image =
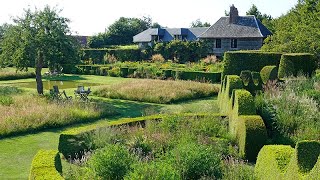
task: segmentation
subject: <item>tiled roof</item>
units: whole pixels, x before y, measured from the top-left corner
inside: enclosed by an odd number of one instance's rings
[[[210,27],[202,34],[201,34],[199,38],[250,38],[265,37],[272,34],[255,16],[238,16],[237,18],[237,22],[235,23],[229,23],[229,17],[222,17],[214,24]]]

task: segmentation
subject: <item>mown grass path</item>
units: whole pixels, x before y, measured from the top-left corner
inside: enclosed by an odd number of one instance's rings
[[[116,117],[112,117],[107,119],[103,119],[87,124],[79,124],[63,128],[46,130],[35,134],[30,134],[22,136],[7,138],[0,140],[0,179],[27,179],[29,174],[30,165],[33,157],[39,149],[57,149],[59,136],[62,131],[72,128],[97,124],[106,121],[116,120],[123,117],[135,117],[145,115],[149,115],[161,112],[164,113],[195,112],[209,112],[207,111],[217,112],[216,99],[211,97],[206,99],[190,101],[178,104],[164,105],[121,100],[115,100],[100,98],[107,103],[112,104],[121,115]]]

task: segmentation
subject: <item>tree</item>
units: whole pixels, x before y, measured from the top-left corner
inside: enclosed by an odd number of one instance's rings
[[[272,32],[273,32],[274,28],[273,29],[272,19],[273,19],[271,15],[263,14],[259,11],[256,5],[252,4],[251,8],[246,12],[246,15],[253,15],[258,19]]]
[[[102,48],[111,45],[122,45],[131,44],[133,39],[133,36],[149,28],[158,28],[162,27],[157,23],[153,23],[152,25],[152,20],[150,17],[136,18],[128,18],[122,17],[116,21],[108,27],[106,32],[104,33],[100,33],[97,35],[90,38],[88,42],[88,46],[91,48]]]
[[[320,35],[319,31],[320,27],[320,4],[319,0],[299,0],[297,5],[293,8],[286,14],[282,16],[275,20],[275,33],[270,37],[265,40],[265,45],[261,48],[267,51],[290,52],[298,53],[299,52],[307,52],[315,54],[320,56]]]
[[[198,20],[192,22],[191,25],[192,28],[197,27],[210,27],[211,25],[211,24],[207,22],[203,23],[202,23],[200,19],[196,19]]]
[[[7,65],[11,63],[16,66],[17,70],[28,70],[28,67],[34,66],[35,68],[37,87],[38,94],[43,94],[43,87],[41,71],[44,66],[48,66],[51,69],[63,67],[65,65],[74,64],[78,62],[80,58],[79,48],[80,46],[77,42],[70,34],[70,30],[68,26],[69,20],[66,18],[58,16],[61,11],[46,6],[43,10],[38,10],[32,11],[29,9],[25,11],[23,16],[14,19],[14,25],[8,29],[4,36],[1,46],[3,51],[1,55],[1,64]]]

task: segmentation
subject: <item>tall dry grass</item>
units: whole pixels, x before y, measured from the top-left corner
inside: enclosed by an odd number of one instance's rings
[[[27,71],[29,72],[19,71],[15,72],[10,69],[11,70],[4,69],[0,69],[0,80],[13,80],[18,79],[31,78],[35,77],[35,73],[33,72]]]
[[[185,81],[169,81],[145,79],[138,79],[130,81],[112,85],[104,86],[95,91],[94,94],[98,96],[116,99],[122,99],[139,101],[157,103],[170,103],[179,101],[199,98],[211,96],[217,94],[219,90],[219,86],[217,85],[201,83],[197,82]]]
[[[91,120],[96,119],[104,115],[113,112],[107,112],[100,108],[96,105],[92,104],[88,105],[81,103],[76,102],[64,103],[57,103],[49,102],[44,98],[38,96],[34,96],[30,95],[24,96],[18,95],[20,96],[13,96],[13,104],[9,105],[0,105],[0,110],[1,114],[0,119],[0,137],[2,137],[14,134],[33,131],[45,128],[57,127],[78,122],[83,122]]]

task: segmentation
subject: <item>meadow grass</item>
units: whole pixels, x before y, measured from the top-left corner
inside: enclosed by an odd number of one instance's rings
[[[30,132],[41,129],[47,128],[58,127],[79,122],[84,122],[96,119],[98,119],[107,115],[114,115],[115,111],[109,107],[104,109],[96,104],[92,103],[88,104],[84,104],[83,102],[66,102],[60,103],[48,101],[47,99],[34,95],[18,95],[13,97],[13,103],[9,105],[4,104],[0,104],[0,112],[2,112],[0,119],[0,137],[21,133]]]
[[[167,103],[171,103],[180,101],[194,99],[216,95],[219,90],[219,86],[217,85],[201,83],[197,82],[185,81],[174,81],[168,80],[166,81],[162,80],[140,79],[136,79],[129,81],[107,86],[103,86],[98,89],[94,91],[94,95],[104,97],[115,99],[122,99],[138,101],[146,102],[159,103],[163,104]]]
[[[0,69],[0,81],[7,80],[22,79],[29,78],[33,78],[35,77],[35,73],[32,71],[17,71],[13,68],[3,68],[5,69]]]

